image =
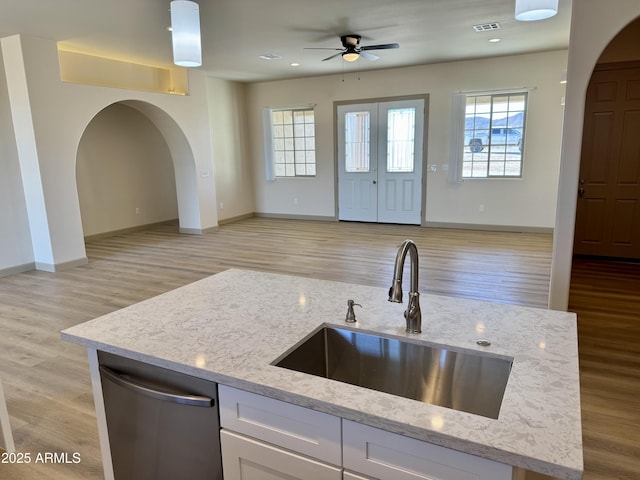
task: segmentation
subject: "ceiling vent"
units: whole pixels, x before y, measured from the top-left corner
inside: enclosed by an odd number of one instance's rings
[[[266,60],[274,60],[284,58],[276,54],[268,53],[266,54],[259,55],[259,58]]]
[[[496,22],[491,22],[493,23],[489,23],[474,25],[473,27],[476,32],[480,32],[497,30],[501,29],[501,28],[500,24]]]

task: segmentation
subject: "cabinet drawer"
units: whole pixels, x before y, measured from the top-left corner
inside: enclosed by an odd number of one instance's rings
[[[229,429],[327,462],[336,465],[341,465],[342,456],[341,447],[341,419],[337,417],[233,388],[219,385],[219,400],[221,427]]]
[[[342,468],[331,466],[277,447],[225,430],[221,430],[221,439],[224,476],[225,480],[307,480],[311,479],[342,480]]]
[[[413,439],[349,421],[343,419],[344,468],[383,480],[512,480],[512,467],[504,464]]]

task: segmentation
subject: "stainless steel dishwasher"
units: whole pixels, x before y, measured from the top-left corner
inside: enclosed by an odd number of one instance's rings
[[[216,383],[103,352],[98,352],[101,379],[115,480],[223,480],[219,434],[219,415]]]

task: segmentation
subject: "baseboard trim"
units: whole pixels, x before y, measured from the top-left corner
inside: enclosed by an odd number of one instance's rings
[[[86,256],[77,259],[59,263],[52,264],[48,263],[40,262],[35,262],[35,269],[38,270],[50,272],[58,272],[70,269],[79,266],[84,265],[88,263],[88,259]]]
[[[194,235],[200,235],[213,232],[217,230],[218,230],[219,226],[212,226],[214,227],[209,227],[204,229],[194,228],[180,227],[179,229],[179,233],[183,234]]]
[[[218,224],[220,225],[224,225],[233,223],[239,221],[251,218],[252,218],[257,215],[253,213],[247,213],[249,214],[244,214],[236,216],[223,219],[219,219]]]
[[[267,213],[261,212],[253,213],[255,217],[267,218],[280,219],[303,220],[327,221],[332,222],[336,222],[338,221],[337,217],[333,216],[326,216],[306,215],[284,214]]]
[[[33,270],[37,267],[35,262],[30,262],[24,264],[18,265],[11,267],[0,269],[0,277],[4,277]]]
[[[448,223],[449,222],[426,222],[422,225],[426,227],[437,228],[459,229],[468,230],[495,231],[501,232],[524,233],[536,233],[551,234],[555,231],[553,228],[502,225],[474,224]]]
[[[84,237],[85,242],[89,242],[97,240],[101,240],[107,238],[118,235],[123,234],[133,233],[146,230],[155,227],[168,224],[177,223],[179,219],[172,219],[174,220],[169,220],[147,224],[115,230],[87,236]]]

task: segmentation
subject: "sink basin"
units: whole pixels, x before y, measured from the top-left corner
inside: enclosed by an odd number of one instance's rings
[[[444,346],[433,346],[346,329],[323,326],[282,358],[275,361],[274,365],[427,403],[497,419],[512,365],[512,360],[474,353],[452,350]]]

